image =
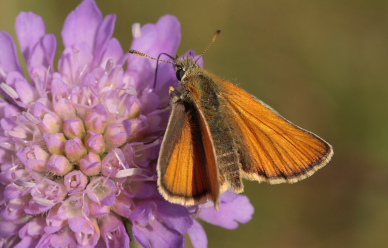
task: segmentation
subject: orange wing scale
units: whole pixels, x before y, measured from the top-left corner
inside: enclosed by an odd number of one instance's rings
[[[240,133],[242,147],[241,151],[243,176],[248,179],[259,181],[265,181],[273,184],[285,182],[294,183],[311,175],[317,170],[327,164],[333,154],[331,146],[319,137],[312,133],[302,129],[293,124],[282,117],[269,107],[253,97],[248,93],[227,81],[222,81],[221,85],[225,88],[222,92],[222,96],[227,102],[231,117],[230,119],[235,121],[236,128]]]

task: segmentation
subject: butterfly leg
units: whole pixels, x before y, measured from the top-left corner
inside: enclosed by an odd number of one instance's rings
[[[174,100],[174,98],[178,97],[179,98],[181,94],[179,91],[174,88],[175,87],[170,86],[169,89],[169,101],[168,101],[166,106],[157,108],[160,109],[166,109],[170,108],[171,99],[173,99],[173,103],[176,102],[177,99]]]
[[[173,87],[171,86],[170,85],[169,90],[170,102],[171,100],[173,104],[174,103],[180,99],[181,93]]]

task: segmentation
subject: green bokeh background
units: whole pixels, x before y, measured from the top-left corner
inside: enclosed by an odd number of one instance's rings
[[[322,1],[300,0],[266,0],[244,1],[229,0],[207,1],[202,0],[158,1],[102,1],[96,1],[104,14],[117,13],[116,35],[125,49],[130,47],[132,37],[131,25],[136,22],[143,24],[157,21],[160,16],[168,13],[176,15],[182,23],[182,42],[179,50],[180,54],[191,48],[201,52],[208,44],[215,30],[222,29],[222,34],[205,56],[206,67],[211,71],[237,84],[276,109],[285,117],[299,125],[318,134],[333,145],[335,154],[332,162],[310,178],[293,185],[279,185],[273,186],[245,181],[246,191],[256,210],[252,221],[233,231],[205,224],[210,247],[387,247],[388,239],[388,78],[388,0],[330,0]],[[45,19],[48,32],[60,37],[61,28],[67,15],[81,1],[28,0],[0,0],[0,30],[6,30],[15,37],[14,26],[15,18],[20,11],[33,11]],[[59,41],[59,50],[64,45]]]

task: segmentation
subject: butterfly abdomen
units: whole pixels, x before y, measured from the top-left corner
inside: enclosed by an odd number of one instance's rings
[[[237,150],[237,146],[234,139],[233,139],[231,127],[225,123],[224,119],[219,116],[207,124],[209,124],[216,152],[217,162],[220,172],[225,178],[228,183],[230,188],[235,192],[239,193],[243,191],[242,177],[240,176],[241,166],[239,154]]]

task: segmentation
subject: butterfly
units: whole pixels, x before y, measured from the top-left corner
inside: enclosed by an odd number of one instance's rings
[[[210,200],[214,203],[215,209],[219,208],[221,194],[229,188],[236,193],[244,192],[243,179],[273,184],[284,183],[294,183],[311,175],[329,162],[333,154],[332,146],[316,135],[295,125],[281,116],[270,107],[235,85],[212,74],[198,65],[198,58],[189,57],[175,58],[174,62],[164,61],[175,65],[177,79],[181,82],[180,91],[170,86],[170,93],[171,113],[162,143],[157,165],[159,191],[166,200],[176,204],[192,205]],[[162,61],[135,50],[130,50],[130,53]],[[200,57],[205,53],[220,33],[219,29],[215,34],[212,41]]]

